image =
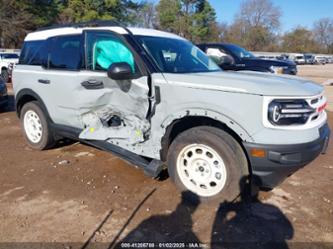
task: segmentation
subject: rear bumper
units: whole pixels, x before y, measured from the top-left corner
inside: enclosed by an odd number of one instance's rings
[[[251,166],[255,184],[261,187],[269,188],[273,188],[281,183],[286,178],[301,168],[308,164],[321,154],[325,153],[328,145],[330,134],[330,130],[327,123],[319,129],[320,137],[316,140],[308,143],[291,145],[269,145],[248,143],[244,143],[244,146],[247,152]],[[265,157],[255,157],[251,156],[251,150],[254,149],[261,149],[265,150]]]

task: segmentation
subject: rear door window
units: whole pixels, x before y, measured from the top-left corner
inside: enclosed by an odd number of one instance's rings
[[[48,66],[49,69],[75,70],[79,70],[84,67],[82,39],[82,35],[70,35],[66,36],[61,36],[50,38],[49,45],[50,43],[51,50],[49,55]]]

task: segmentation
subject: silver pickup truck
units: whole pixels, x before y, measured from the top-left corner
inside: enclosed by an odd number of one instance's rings
[[[17,112],[26,138],[31,147],[41,150],[51,148],[56,141],[65,137],[112,152],[143,168],[146,173],[156,178],[166,167],[170,176],[180,190],[188,190],[203,199],[234,199],[242,189],[241,179],[247,177],[259,186],[272,188],[297,170],[313,160],[326,149],[330,132],[325,111],[326,101],[322,87],[310,81],[295,77],[252,72],[224,72],[199,49],[190,42],[176,35],[151,29],[127,28],[113,22],[92,22],[47,28],[28,34],[25,40],[19,63],[14,69],[13,78]]]

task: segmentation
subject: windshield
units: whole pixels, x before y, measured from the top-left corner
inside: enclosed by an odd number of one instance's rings
[[[4,59],[17,59],[20,57],[18,55],[13,53],[14,54],[1,54],[1,58]]]
[[[171,38],[159,37],[141,36],[137,36],[138,38],[154,60],[162,72],[169,73],[189,73],[206,72],[221,71],[221,69],[203,52],[198,48],[188,41],[186,40]]]
[[[232,51],[230,52],[232,53],[239,58],[256,58],[252,53],[243,48],[236,45],[230,44],[226,44],[225,46],[228,50]]]

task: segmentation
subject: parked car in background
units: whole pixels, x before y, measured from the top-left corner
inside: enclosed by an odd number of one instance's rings
[[[19,63],[14,70],[13,81],[17,113],[21,120],[22,129],[27,142],[33,148],[42,150],[52,147],[59,138],[68,137],[114,153],[141,167],[154,178],[165,168],[180,191],[189,191],[203,199],[233,200],[242,192],[244,180],[249,177],[260,186],[272,188],[293,173],[310,162],[326,150],[330,134],[325,110],[326,102],[322,86],[300,78],[253,72],[225,72],[204,53],[190,42],[180,36],[156,30],[124,27],[114,22],[93,22],[80,24],[72,24],[59,28],[48,28],[29,34],[25,39]],[[239,47],[235,49],[247,58],[250,54]]]
[[[326,56],[324,56],[325,60],[326,60],[326,64],[329,64],[330,62],[330,57]]]
[[[314,61],[315,64],[318,64],[325,65],[327,62],[326,58],[323,56],[315,56]]]
[[[311,65],[315,63],[315,56],[311,54],[304,54],[304,56],[305,64],[309,64]]]
[[[276,59],[282,61],[290,61],[287,56],[281,55],[282,56],[277,56]]]
[[[255,56],[252,53],[241,47],[233,44],[218,43],[212,44],[199,44],[198,47],[202,50],[220,66],[223,70],[242,71],[246,70],[253,71],[266,72],[280,74],[286,74],[297,75],[297,68],[295,63],[290,61],[281,61],[274,58],[270,59],[262,59]]]
[[[7,88],[5,83],[3,79],[0,76],[0,109],[2,109],[8,105],[8,99]]]
[[[262,59],[267,60],[277,60],[277,57],[273,56],[268,56],[260,55],[262,56],[258,56],[256,57]]]
[[[297,65],[304,65],[305,63],[305,58],[303,54],[292,54],[290,57],[290,59],[294,61]]]
[[[14,65],[18,63],[19,57],[19,55],[15,53],[0,52],[0,60],[1,76],[6,83],[11,80],[12,72]]]
[[[291,57],[287,54],[281,54],[280,57],[282,60],[293,61],[289,58]]]

